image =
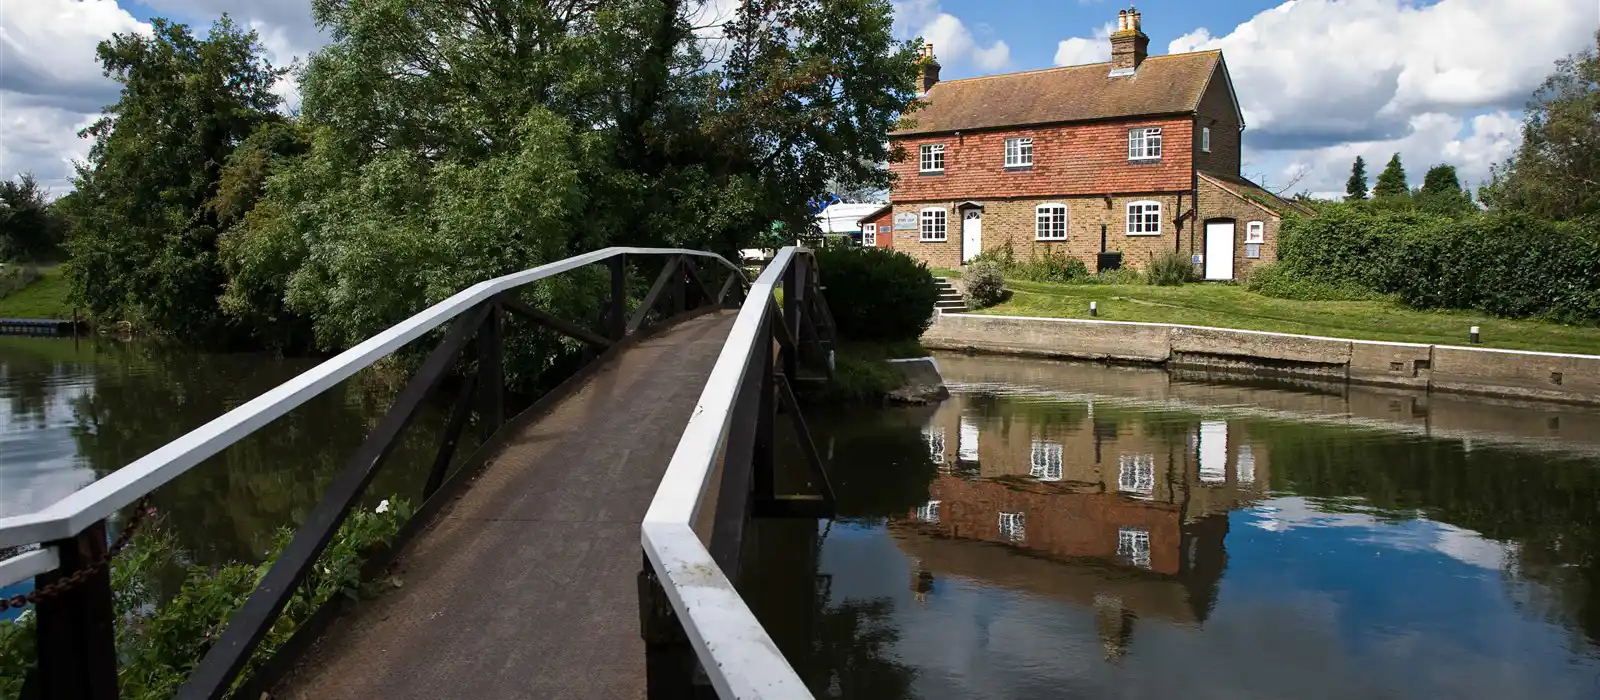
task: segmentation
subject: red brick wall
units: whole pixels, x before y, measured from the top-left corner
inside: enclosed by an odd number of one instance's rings
[[[885,248],[893,248],[892,221],[892,212],[887,212],[880,217],[873,219],[864,219],[859,222],[863,225],[876,223],[877,226],[876,247]]]
[[[891,190],[892,203],[950,200],[1186,191],[1193,189],[1193,119],[1186,118],[1146,119],[978,132],[897,138],[891,137],[892,145],[904,147],[906,158],[889,166],[897,178]],[[1127,131],[1136,126],[1160,126],[1163,130],[1163,158],[1156,163],[1131,163],[1127,158]],[[1004,166],[1004,140],[1016,136],[1033,137],[1034,164],[1031,170],[1007,170]],[[921,144],[945,144],[945,172],[937,175],[919,174]]]

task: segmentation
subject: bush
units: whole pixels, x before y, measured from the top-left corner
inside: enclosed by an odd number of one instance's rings
[[[42,276],[38,268],[30,265],[5,264],[0,262],[0,299],[22,289],[36,281]]]
[[[1177,286],[1192,280],[1193,267],[1189,256],[1174,252],[1168,252],[1155,257],[1151,262],[1147,271],[1146,282],[1151,285],[1168,286]]]
[[[1004,274],[1000,265],[996,262],[989,260],[974,261],[968,266],[965,278],[968,298],[977,309],[992,306],[1002,301],[1004,294]]]
[[[902,253],[882,248],[840,247],[815,251],[820,274],[839,333],[846,340],[896,341],[919,338],[931,323],[938,292],[932,276],[924,264]]]
[[[1033,255],[1026,261],[1017,261],[1011,241],[1007,240],[1004,244],[986,251],[975,257],[973,262],[991,262],[997,264],[1004,276],[1025,281],[1060,283],[1079,283],[1089,276],[1086,265],[1079,259],[1058,249],[1046,248],[1043,255]]]
[[[1281,265],[1267,265],[1253,271],[1245,285],[1248,290],[1270,297],[1306,301],[1340,301],[1382,299],[1386,296],[1351,283],[1335,283],[1296,275]]]

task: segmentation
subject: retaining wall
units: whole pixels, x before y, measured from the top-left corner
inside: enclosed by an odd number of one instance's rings
[[[1206,373],[1275,375],[1330,381],[1600,405],[1600,356],[1345,339],[1167,324],[941,313],[921,339],[926,348],[1057,358],[1160,364]]]

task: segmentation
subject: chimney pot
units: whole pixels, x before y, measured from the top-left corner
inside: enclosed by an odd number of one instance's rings
[[[1110,37],[1112,53],[1112,75],[1126,75],[1137,70],[1148,55],[1148,36],[1143,33],[1141,27],[1141,15],[1135,8],[1119,11],[1118,25],[1120,30]]]
[[[926,95],[939,80],[941,67],[934,54],[934,49],[932,43],[925,43],[922,50],[923,58],[919,61],[917,86],[920,94]]]

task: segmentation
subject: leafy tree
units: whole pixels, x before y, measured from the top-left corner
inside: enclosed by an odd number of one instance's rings
[[[18,179],[0,182],[0,258],[35,259],[52,255],[60,244],[64,228],[45,191],[30,174],[22,174]]]
[[[1600,58],[1593,47],[1558,61],[1556,70],[1534,94],[1525,111],[1522,144],[1513,158],[1492,170],[1491,183],[1480,190],[1480,197],[1492,207],[1524,210],[1537,216],[1562,220],[1600,215],[1600,119]],[[1596,32],[1596,42],[1600,45],[1600,32]]]
[[[1443,164],[1433,166],[1426,172],[1423,185],[1413,194],[1413,198],[1418,206],[1432,212],[1449,215],[1457,215],[1477,211],[1472,198],[1460,185],[1454,166]]]
[[[221,170],[234,148],[264,123],[280,118],[271,111],[280,100],[270,89],[283,72],[265,61],[255,33],[242,30],[224,15],[203,40],[192,36],[187,26],[154,18],[150,35],[118,34],[98,46],[97,55],[106,73],[122,84],[121,99],[79,135],[95,139],[87,164],[79,169],[67,274],[76,300],[100,316],[134,319],[187,338],[218,338],[222,322],[216,300],[225,280],[215,255],[221,220],[208,202],[216,195]]]
[[[1364,200],[1368,198],[1368,183],[1365,163],[1363,157],[1357,156],[1352,166],[1350,177],[1347,181],[1347,200]]]
[[[1447,164],[1439,164],[1430,168],[1425,175],[1423,184],[1420,189],[1420,193],[1433,194],[1460,193],[1462,190],[1455,167]]]
[[[1374,189],[1374,197],[1379,199],[1408,197],[1410,193],[1409,187],[1399,153],[1395,153],[1379,176]]]

